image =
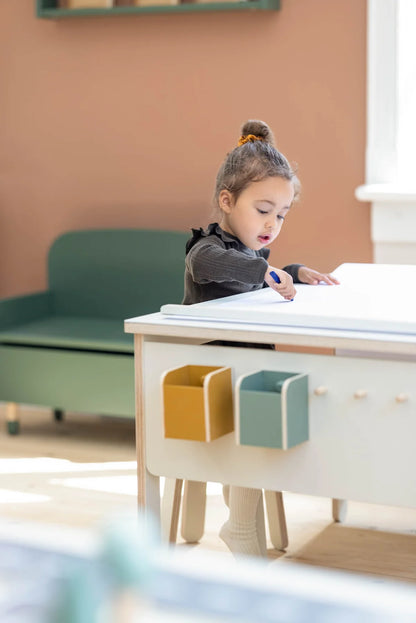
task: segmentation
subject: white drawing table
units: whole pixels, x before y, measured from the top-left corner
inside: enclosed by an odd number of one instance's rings
[[[298,293],[293,302],[286,302],[269,289],[190,306],[166,305],[161,312],[127,320],[124,330],[134,333],[137,407],[137,443],[139,502],[159,514],[159,476],[205,482],[211,481],[276,491],[284,490],[336,499],[347,499],[371,503],[416,507],[416,266],[343,264],[334,273],[342,283],[338,286],[296,286]],[[166,370],[189,364],[231,366],[234,384],[240,375],[261,369],[307,373],[309,380],[309,440],[288,450],[236,445],[233,432],[208,443],[164,438],[160,379]],[[203,344],[214,339],[277,344],[277,351],[210,345]],[[310,347],[328,348],[327,354],[311,353]],[[297,346],[297,352],[279,351],[279,346]]]

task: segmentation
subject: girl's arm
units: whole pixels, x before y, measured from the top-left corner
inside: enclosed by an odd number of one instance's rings
[[[226,249],[214,243],[208,242],[206,243],[201,243],[192,247],[186,257],[186,266],[191,275],[194,282],[202,284],[213,282],[222,283],[220,282],[235,281],[246,284],[262,284],[265,278],[265,274],[268,267],[268,263],[264,258],[258,257],[250,257],[239,251],[232,249]]]
[[[288,273],[292,276],[294,283],[301,283],[313,285],[317,285],[322,282],[329,284],[327,285],[339,284],[338,280],[330,274],[317,271],[302,264],[291,264],[281,269]]]
[[[291,275],[285,271],[271,266],[268,266],[264,280],[270,287],[277,292],[287,300],[292,300],[296,294],[296,290],[293,284],[293,280]],[[271,275],[272,271],[276,275],[277,275],[280,281],[276,283],[276,279]]]
[[[300,279],[299,278],[299,269],[304,266],[302,265],[304,264],[291,264],[282,268],[282,270],[288,273],[292,278],[294,283],[301,283]]]
[[[313,269],[309,268],[305,266],[300,266],[298,273],[298,280],[302,283],[313,285],[318,285],[321,281],[329,285],[339,284],[340,282],[334,277],[330,274],[326,273],[322,273]]]

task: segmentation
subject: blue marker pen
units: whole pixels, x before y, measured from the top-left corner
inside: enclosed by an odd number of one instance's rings
[[[281,282],[280,278],[278,276],[275,271],[271,271],[270,274],[276,283],[280,284]]]
[[[276,273],[275,271],[271,271],[270,274],[276,283],[281,283],[281,281],[279,277]],[[295,299],[291,299],[292,302]]]

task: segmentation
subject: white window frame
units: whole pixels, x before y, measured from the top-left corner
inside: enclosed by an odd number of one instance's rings
[[[397,82],[398,76],[397,57],[397,33],[398,4],[397,0],[367,0],[367,135],[366,158],[366,183],[356,189],[356,196],[360,201],[371,202],[371,231],[374,248],[374,261],[385,263],[416,263],[416,186],[399,184],[395,181],[397,177]]]

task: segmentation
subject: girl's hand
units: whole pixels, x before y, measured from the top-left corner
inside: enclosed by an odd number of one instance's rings
[[[267,270],[264,278],[267,284],[273,289],[278,292],[281,296],[287,300],[292,300],[296,294],[296,289],[294,288],[293,281],[292,277],[286,272],[280,269],[270,266]],[[280,280],[280,283],[277,283],[270,274],[273,270],[278,276]]]
[[[318,285],[321,281],[329,285],[339,284],[340,282],[334,277],[331,274],[321,273],[305,266],[300,266],[298,273],[298,280],[302,283],[313,285]]]

